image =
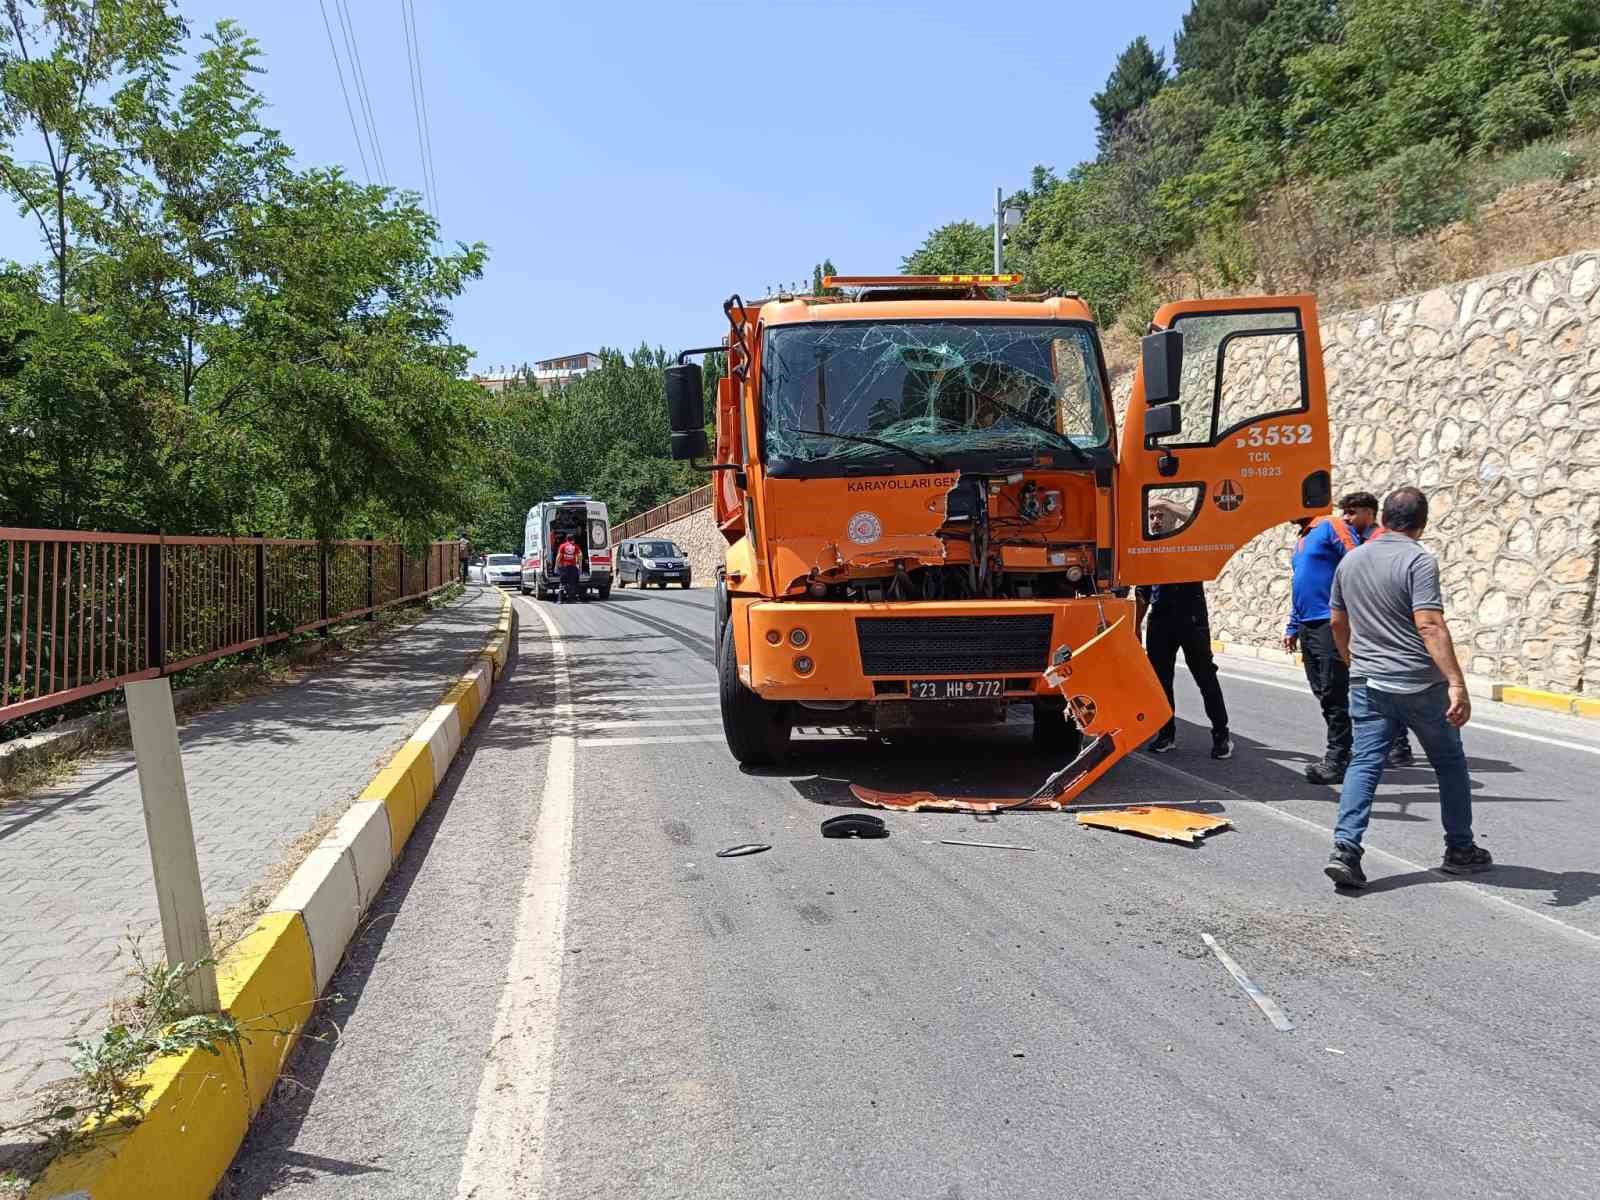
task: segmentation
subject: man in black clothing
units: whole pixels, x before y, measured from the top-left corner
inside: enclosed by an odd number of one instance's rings
[[[1137,589],[1139,620],[1142,625],[1148,610],[1144,639],[1147,653],[1171,705],[1174,701],[1173,684],[1177,657],[1180,649],[1191,674],[1202,695],[1206,714],[1212,728],[1212,759],[1230,759],[1233,749],[1226,707],[1212,651],[1207,603],[1201,582],[1154,585]],[[1176,718],[1164,726],[1149,747],[1154,754],[1170,751],[1176,744]]]

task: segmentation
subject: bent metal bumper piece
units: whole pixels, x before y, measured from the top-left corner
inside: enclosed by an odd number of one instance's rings
[[[853,785],[850,791],[860,802],[877,807],[906,811],[931,810],[985,813],[1025,809],[1062,810],[1117,762],[1151,738],[1173,714],[1142,646],[1134,635],[1131,617],[1123,616],[1075,651],[1062,647],[1044,677],[1066,696],[1072,716],[1088,738],[1078,756],[1050,776],[1030,797],[1004,799],[945,796],[930,792],[890,793]]]

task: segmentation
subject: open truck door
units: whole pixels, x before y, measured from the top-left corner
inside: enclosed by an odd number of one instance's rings
[[[1185,301],[1165,305],[1156,312],[1135,376],[1122,435],[1116,499],[1116,582],[1122,586],[1211,580],[1248,540],[1274,525],[1328,512],[1331,504],[1331,458],[1326,391],[1316,305],[1311,295]]]

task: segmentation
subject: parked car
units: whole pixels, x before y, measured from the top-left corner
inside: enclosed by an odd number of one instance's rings
[[[467,573],[467,582],[486,583],[486,556],[481,554],[471,557],[468,562]]]
[[[493,553],[486,556],[486,560],[482,568],[484,582],[501,586],[512,587],[520,586],[522,573],[522,560],[519,555],[503,553]]]
[[[664,588],[669,582],[675,582],[685,589],[691,586],[691,569],[684,550],[670,540],[646,537],[626,540],[619,545],[617,586],[622,587],[632,581],[642,588],[652,583]]]

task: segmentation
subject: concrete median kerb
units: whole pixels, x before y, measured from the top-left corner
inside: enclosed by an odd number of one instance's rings
[[[238,1050],[224,1045],[217,1055],[199,1049],[151,1063],[136,1081],[146,1087],[145,1111],[136,1123],[84,1126],[78,1146],[52,1163],[28,1192],[28,1200],[208,1200],[223,1178],[253,1118],[268,1099],[308,1017],[331,978],[366,909],[372,902],[506,667],[516,628],[516,612],[508,596],[500,595],[501,612],[492,636],[441,701],[297,870],[248,935],[222,955],[217,970],[222,1007],[238,1022],[243,1040]]]

